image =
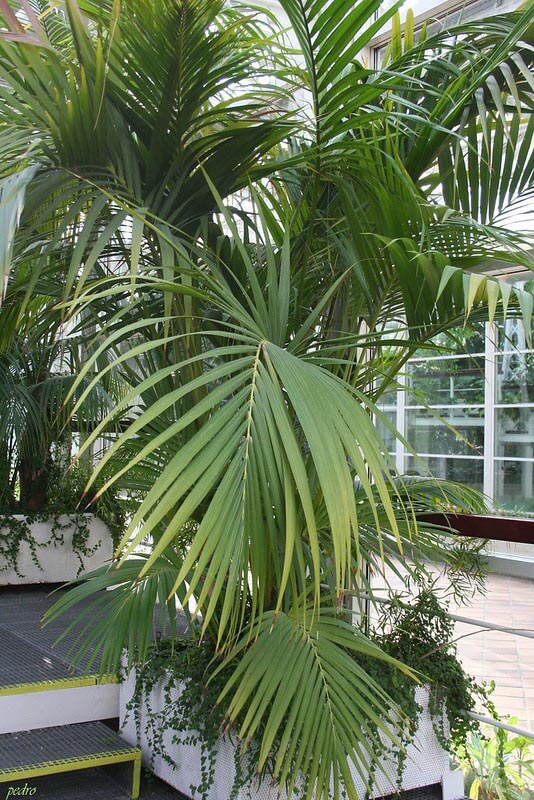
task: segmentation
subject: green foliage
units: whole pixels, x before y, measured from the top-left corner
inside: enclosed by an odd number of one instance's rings
[[[214,777],[218,746],[223,736],[233,744],[235,775],[230,798],[236,797],[240,789],[254,790],[257,781],[272,781],[284,736],[266,739],[270,726],[264,722],[248,736],[243,735],[247,728],[246,704],[234,715],[227,684],[245,679],[249,667],[245,658],[233,674],[231,659],[222,661],[210,640],[199,642],[195,634],[183,638],[154,642],[144,662],[136,666],[134,687],[128,710],[135,718],[138,733],[146,736],[153,758],[161,755],[172,768],[175,764],[168,750],[168,743],[197,745],[200,753],[201,783],[190,788],[193,797],[206,798]],[[466,674],[456,656],[453,639],[453,624],[435,595],[426,589],[410,605],[398,597],[390,598],[373,630],[371,640],[396,661],[362,652],[346,651],[355,669],[363,669],[376,689],[388,695],[393,708],[401,712],[400,740],[395,748],[378,736],[383,720],[374,720],[366,732],[373,746],[359,756],[358,769],[370,792],[384,759],[391,756],[397,764],[397,790],[401,790],[408,745],[413,741],[423,707],[416,696],[419,679],[428,687],[428,706],[437,736],[444,747],[455,754],[471,752],[473,742],[479,741],[479,724],[466,716],[466,712],[473,709],[477,700],[488,701],[485,691]],[[265,645],[285,664],[286,694],[291,698],[300,680],[288,666],[281,642],[268,640]],[[290,774],[298,777],[287,789],[298,793],[306,784],[306,766],[298,757],[298,751],[292,747]],[[158,710],[152,708],[151,692],[155,689],[164,693],[158,697]],[[414,675],[399,672],[398,661],[413,667]],[[259,654],[265,662],[265,674],[269,675],[267,649]],[[292,717],[289,704],[284,716]],[[491,800],[491,796],[481,795],[479,800]],[[508,796],[499,794],[499,800],[508,800]],[[523,759],[525,774],[530,767]]]
[[[465,742],[470,732],[478,727],[477,723],[467,717],[466,712],[473,711],[477,697],[483,696],[483,690],[467,675],[458,659],[454,643],[454,624],[447,615],[434,593],[423,589],[415,599],[399,596],[390,599],[382,612],[378,627],[388,632],[377,635],[380,646],[390,655],[417,670],[422,680],[429,683],[429,709],[435,724],[435,731],[442,746],[448,749],[456,747],[460,743]],[[400,682],[393,672],[388,681]],[[400,705],[404,708],[414,703],[406,700]]]
[[[275,15],[220,0],[68,0],[65,13],[50,0],[39,0],[39,15],[26,11],[26,28],[6,1],[0,0],[3,29],[0,38],[0,280],[2,288],[0,348],[38,328],[37,318],[60,331],[73,324],[82,338],[83,354],[63,406],[86,422],[80,459],[112,432],[117,436],[91,475],[88,496],[124,489],[136,502],[116,570],[99,570],[60,601],[49,617],[90,596],[91,619],[76,644],[76,654],[102,652],[102,669],[116,669],[124,648],[130,665],[145,661],[151,640],[153,613],[158,600],[173,634],[176,605],[193,602],[203,637],[223,660],[229,720],[247,743],[259,736],[258,767],[263,769],[274,745],[273,780],[292,786],[303,771],[307,798],[357,794],[347,768],[347,754],[360,763],[373,741],[373,727],[390,718],[392,702],[351,654],[368,655],[373,665],[391,657],[338,614],[348,586],[369,589],[361,560],[394,568],[397,559],[450,559],[442,531],[419,525],[415,514],[435,507],[436,496],[466,511],[480,509],[482,499],[459,485],[426,481],[416,485],[397,475],[373,421],[389,426],[374,403],[395,381],[406,360],[435,336],[461,324],[514,313],[529,321],[533,297],[482,274],[490,263],[531,264],[526,234],[505,227],[505,213],[528,196],[532,162],[529,141],[518,146],[520,124],[529,111],[530,9],[413,40],[411,29],[384,68],[372,69],[362,63],[363,49],[396,8],[381,13],[378,0],[338,0],[326,9],[320,0],[281,0],[298,43],[298,54],[285,47]],[[113,375],[121,388],[95,416],[80,413],[93,392],[104,390]],[[404,730],[400,722],[383,731],[396,748]],[[283,666],[271,655],[274,640],[283,643]],[[499,163],[499,142],[505,142],[502,173],[486,169]],[[286,693],[288,667],[295,683],[295,700]],[[295,109],[292,97],[305,98],[303,109]]]
[[[0,568],[0,572],[12,568],[19,577],[24,577],[20,572],[18,566],[18,560],[20,548],[23,542],[27,543],[29,548],[32,561],[34,565],[40,569],[41,565],[38,559],[37,550],[38,545],[32,535],[27,519],[17,519],[10,515],[0,514],[0,556],[3,562]]]
[[[84,385],[74,388],[77,373],[83,360],[83,341],[77,336],[64,337],[57,319],[48,325],[35,324],[11,338],[0,352],[0,472],[4,480],[0,495],[0,508],[19,513],[34,513],[46,510],[75,512],[83,495],[82,477],[89,479],[88,466],[84,476],[78,467],[65,474],[75,446],[75,440],[83,437],[111,407],[118,393],[112,379],[104,380],[87,393]],[[37,303],[37,313],[41,314],[43,300]],[[4,307],[0,312],[0,322],[6,311]],[[82,403],[77,402],[81,393],[85,396]]]
[[[27,543],[29,547],[32,561],[38,569],[42,569],[39,559],[39,550],[43,548],[50,548],[65,545],[65,533],[72,530],[72,550],[78,558],[79,564],[78,574],[83,571],[85,567],[83,558],[92,556],[100,547],[101,541],[96,542],[91,548],[88,544],[90,533],[89,522],[85,514],[70,514],[67,520],[63,514],[51,512],[43,514],[34,514],[18,519],[6,514],[0,515],[0,556],[5,562],[0,567],[0,572],[12,568],[20,578],[26,577],[19,571],[19,558],[20,548],[23,542]],[[32,534],[31,527],[35,523],[45,523],[50,525],[50,538],[44,542],[37,542]]]
[[[469,788],[469,797],[473,800],[531,800],[534,792],[534,740],[507,731],[503,729],[486,726],[482,731],[473,731],[464,742],[458,744],[455,749],[456,760],[465,773]],[[517,718],[510,718],[505,721],[512,726],[517,724]]]
[[[64,533],[72,529],[72,549],[79,561],[79,573],[84,569],[84,559],[94,554],[100,546],[101,541],[89,548],[88,543],[90,535],[88,514],[94,514],[104,522],[109,529],[113,544],[117,545],[124,532],[128,505],[115,490],[111,489],[97,498],[94,503],[89,502],[84,492],[90,476],[89,470],[77,464],[65,473],[65,468],[55,464],[51,467],[47,508],[39,513],[26,509],[17,501],[0,505],[0,557],[3,561],[0,571],[12,568],[22,578],[18,565],[18,557],[22,542],[27,542],[33,563],[40,569],[39,549],[64,545]],[[31,524],[45,522],[51,526],[49,541],[37,543],[31,533]],[[22,519],[15,518],[15,514],[24,515]]]
[[[153,757],[162,756],[172,769],[175,765],[165,746],[164,738],[171,735],[173,744],[189,744],[200,746],[201,783],[197,786],[190,785],[191,795],[206,798],[213,781],[217,746],[220,734],[225,726],[225,706],[217,702],[229,673],[220,672],[217,676],[213,676],[216,654],[212,643],[205,641],[200,644],[194,636],[181,639],[162,640],[152,645],[146,661],[136,672],[134,691],[126,712],[134,714],[139,736],[141,729],[141,711],[147,718],[142,732],[147,736]],[[236,770],[236,779],[229,800],[233,798],[239,789],[255,777],[255,764],[244,759],[239,740],[235,741],[236,746],[234,763]],[[151,708],[150,693],[156,687],[163,687],[163,701],[159,712]]]
[[[97,493],[106,481],[106,474],[102,475],[95,489],[95,495],[87,496],[86,490],[91,474],[90,468],[79,462],[75,462],[67,471],[64,466],[54,464],[51,473],[50,487],[46,512],[54,515],[73,514],[79,517],[83,513],[96,514],[109,528],[114,548],[123,536],[131,503],[123,498],[121,490],[113,487],[102,493]]]

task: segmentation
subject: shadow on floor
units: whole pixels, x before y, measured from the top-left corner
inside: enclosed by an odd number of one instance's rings
[[[126,800],[131,796],[127,784],[123,785],[100,769],[89,769],[80,771],[0,784],[0,800],[14,800],[18,797],[32,797],[36,800]],[[185,800],[181,794],[166,784],[151,775],[143,775],[141,787],[140,800]]]

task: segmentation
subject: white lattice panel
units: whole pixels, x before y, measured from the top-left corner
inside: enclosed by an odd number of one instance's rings
[[[414,744],[410,746],[403,778],[403,789],[408,790],[439,783],[450,776],[448,753],[441,747],[434,732],[429,712],[425,710],[421,716],[418,732]],[[157,775],[186,796],[192,797],[190,786],[200,784],[200,747],[172,744],[172,730],[164,734],[165,747],[175,764],[174,769],[159,755],[151,765]],[[220,741],[215,770],[215,778],[208,800],[228,800],[234,777],[234,762],[232,745],[227,741]],[[124,736],[132,745],[137,743],[136,727],[132,714],[126,715],[126,704],[132,695],[134,679],[131,675],[121,686],[120,718]],[[396,774],[396,764],[391,760],[383,763],[383,770],[376,775],[375,797],[390,794],[395,790]],[[238,800],[278,800],[287,800],[286,796],[277,794],[276,788],[265,782],[239,793]],[[146,712],[141,711],[140,744],[146,765],[151,763],[151,750],[145,732]],[[150,694],[149,707],[156,712],[163,707],[163,688],[160,684]],[[365,793],[364,783],[354,770],[355,781],[363,799]],[[426,708],[426,689],[418,688],[418,702]],[[448,800],[453,796],[459,797],[462,792],[458,789],[455,795],[448,795]]]

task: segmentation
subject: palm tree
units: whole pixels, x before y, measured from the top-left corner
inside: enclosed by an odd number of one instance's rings
[[[88,392],[114,367],[132,387],[92,434],[89,443],[135,404],[136,415],[96,467],[135,492],[140,501],[119,549],[119,568],[99,571],[60,601],[55,613],[108,585],[116,588],[91,605],[98,624],[82,633],[77,655],[101,649],[103,670],[117,668],[124,647],[132,664],[145,658],[151,639],[152,610],[159,597],[174,625],[175,597],[185,610],[194,597],[200,635],[214,642],[219,666],[231,672],[222,696],[244,742],[259,736],[258,768],[263,770],[274,746],[273,778],[291,791],[300,775],[309,797],[339,796],[340,783],[356,798],[347,758],[365,776],[379,730],[390,737],[395,718],[390,699],[355,660],[357,654],[387,660],[387,656],[347,619],[342,602],[348,587],[366,587],[362,563],[441,553],[440,532],[417,524],[416,512],[440,499],[468,509],[479,508],[480,499],[460,486],[402,481],[375,430],[374,417],[392,429],[375,404],[413,352],[440,332],[469,319],[489,319],[509,308],[529,319],[529,298],[480,272],[488,262],[529,264],[525,236],[502,225],[503,215],[528,197],[532,170],[528,64],[532,27],[529,9],[416,40],[395,34],[387,63],[377,71],[366,66],[361,52],[396,9],[377,15],[379,1],[281,0],[300,50],[296,65],[282,42],[273,18],[217,0],[66,0],[64,15],[47,2],[21,2],[18,15],[6,1],[0,3],[6,28],[0,44],[0,149],[5,164],[0,192],[4,238],[0,265],[5,283],[3,341],[26,314],[33,289],[49,299],[50,314],[98,318],[92,353],[80,375]],[[287,103],[296,88],[306,99],[301,110]],[[149,542],[149,553],[136,552],[140,542]],[[96,368],[103,353],[109,365]]]
[[[45,512],[49,504],[50,483],[71,460],[74,436],[81,438],[93,429],[120,398],[120,382],[113,372],[102,382],[85,392],[83,405],[76,402],[86,387],[87,381],[81,383],[76,379],[83,364],[84,349],[75,331],[65,332],[58,328],[53,319],[38,320],[41,309],[46,307],[47,298],[37,296],[32,299],[32,313],[28,315],[27,325],[10,338],[9,344],[0,355],[0,436],[2,443],[0,469],[3,479],[0,495],[0,504],[4,513]],[[9,306],[3,309],[5,315],[10,311]]]

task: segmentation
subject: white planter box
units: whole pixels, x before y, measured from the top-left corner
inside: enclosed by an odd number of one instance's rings
[[[73,549],[73,537],[76,532],[76,523],[66,515],[59,516],[61,541],[52,540],[53,526],[52,522],[31,522],[29,526],[38,565],[35,563],[30,542],[22,540],[19,547],[16,571],[3,555],[0,555],[0,585],[10,585],[48,583],[62,583],[73,580],[81,573],[101,566],[112,558],[113,548],[111,537],[108,527],[103,521],[91,514],[86,514],[89,527],[89,537],[86,544],[86,548],[90,555],[77,554]],[[15,520],[25,521],[24,515],[12,515]],[[6,529],[0,526],[0,539],[6,535]],[[84,563],[82,571],[80,560]]]
[[[140,741],[137,740],[137,731],[133,713],[126,713],[126,707],[133,694],[135,679],[132,672],[121,685],[120,696],[120,722],[124,738],[130,743],[139,745],[142,750],[144,763],[152,768],[155,774],[187,797],[192,797],[190,786],[199,785],[201,776],[200,762],[201,750],[199,746],[172,744],[173,731],[165,731],[163,740],[166,751],[175,764],[174,770],[159,754],[154,759],[146,732],[147,709],[141,709]],[[403,776],[402,787],[404,791],[441,783],[443,800],[454,800],[463,796],[463,777],[459,773],[451,772],[449,765],[449,755],[441,746],[436,737],[427,708],[427,690],[423,687],[417,689],[417,700],[425,709],[421,717],[415,741],[408,749],[408,756]],[[215,778],[209,794],[209,800],[228,800],[235,773],[232,743],[222,739],[218,745],[215,769]],[[376,776],[373,797],[380,797],[396,791],[396,763],[391,759],[382,764],[387,775],[378,769]],[[287,800],[286,794],[279,795],[276,788],[266,782],[239,791],[237,800]],[[153,713],[162,709],[164,700],[164,685],[162,680],[149,695],[149,706]],[[365,787],[360,777],[353,771],[356,786],[361,797],[365,797]],[[171,697],[176,697],[179,690],[171,690]]]

